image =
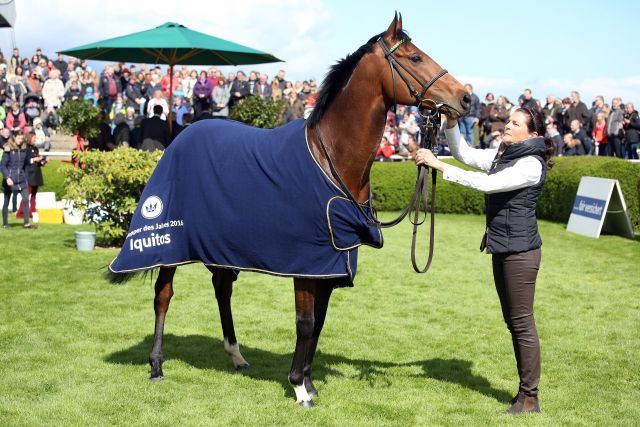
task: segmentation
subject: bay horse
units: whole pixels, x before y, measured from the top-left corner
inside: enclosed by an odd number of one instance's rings
[[[387,112],[396,103],[441,111],[453,120],[469,111],[471,99],[461,84],[414,44],[402,27],[402,17],[396,14],[386,31],[373,37],[355,52],[347,56],[331,68],[319,90],[315,107],[305,124],[308,152],[327,178],[338,183],[351,200],[346,203],[362,204],[370,198],[369,176],[371,167],[384,130]],[[304,408],[313,406],[312,397],[318,394],[312,380],[312,365],[333,288],[341,286],[336,278],[297,277],[290,274],[294,279],[296,318],[296,343],[291,367],[288,378],[294,389],[297,403]],[[224,265],[208,263],[201,260],[210,271],[220,314],[225,349],[237,371],[250,367],[241,353],[234,327],[231,305],[232,285],[239,271]],[[162,345],[165,319],[173,293],[174,274],[179,263],[161,265],[155,285],[155,322],[153,346],[149,358],[152,381],[164,378]],[[136,248],[142,253],[144,245],[165,245],[165,236],[151,234],[152,238],[138,240]],[[149,209],[148,216],[162,207],[162,201],[154,195],[147,198],[141,209]],[[132,273],[113,271],[110,266],[112,282],[120,282],[132,277]],[[162,157],[177,157],[181,152],[174,150]],[[131,241],[131,250],[137,254]],[[205,125],[196,124],[203,130]],[[130,235],[141,230],[133,230]]]

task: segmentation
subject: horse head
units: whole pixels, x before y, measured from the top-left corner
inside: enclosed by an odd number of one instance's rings
[[[376,55],[385,63],[387,71],[382,78],[383,92],[388,104],[396,103],[408,105],[417,105],[421,108],[436,109],[454,119],[467,114],[470,108],[471,98],[461,83],[447,72],[428,55],[412,43],[407,33],[403,31],[401,15],[396,14],[393,20],[386,31],[380,35],[375,48]],[[382,66],[382,61],[377,64]]]

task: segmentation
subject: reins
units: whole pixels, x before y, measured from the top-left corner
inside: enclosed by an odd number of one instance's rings
[[[431,169],[431,202],[428,258],[424,267],[420,268],[417,263],[416,248],[418,227],[426,221],[426,213],[424,219],[419,221],[420,211],[423,206],[426,212],[428,201],[428,191],[429,183],[427,178],[429,174],[429,167],[424,165],[418,166],[418,173],[414,190],[408,204],[396,218],[390,221],[383,222],[378,219],[376,212],[372,205],[371,189],[366,205],[370,213],[357,201],[344,182],[337,171],[330,157],[323,140],[319,125],[316,125],[315,130],[319,144],[326,159],[331,173],[342,191],[355,206],[367,221],[368,225],[374,225],[381,228],[389,228],[398,224],[413,211],[413,217],[408,216],[413,226],[411,250],[411,258],[413,269],[418,273],[425,273],[429,269],[433,259],[435,218],[436,176],[437,170]],[[394,109],[396,104],[396,87],[395,74],[397,73],[407,86],[408,90],[415,99],[418,108],[425,103],[431,103],[434,107],[433,112],[425,109],[419,110],[422,120],[420,124],[421,136],[421,148],[431,149],[436,155],[437,142],[436,137],[439,126],[439,110],[443,105],[425,97],[427,90],[448,71],[443,69],[427,82],[422,85],[419,78],[404,65],[397,60],[393,53],[405,40],[399,42],[389,49],[380,37],[378,41],[390,66],[393,84],[394,102]],[[403,72],[404,71],[423,87],[419,93]]]

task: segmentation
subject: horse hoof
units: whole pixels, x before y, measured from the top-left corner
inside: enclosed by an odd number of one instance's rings
[[[164,380],[164,376],[162,375],[158,375],[156,376],[151,376],[150,379],[151,381],[156,382],[162,381]]]
[[[307,409],[314,407],[314,404],[312,400],[307,400],[309,401],[303,401],[297,402],[299,406],[304,408]]]
[[[235,367],[235,370],[238,371],[242,371],[251,369],[251,365],[247,363],[247,364],[240,365]]]

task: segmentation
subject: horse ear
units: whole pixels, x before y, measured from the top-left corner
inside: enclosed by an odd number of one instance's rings
[[[399,17],[397,26],[396,31],[398,32],[402,32],[403,28],[402,21],[402,15],[403,14],[399,13]]]
[[[398,22],[398,13],[396,12],[393,20],[389,26],[386,32],[386,35],[390,37],[391,39],[395,38],[396,32],[397,34]]]

